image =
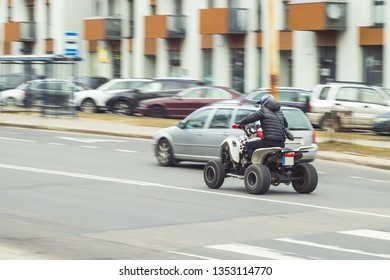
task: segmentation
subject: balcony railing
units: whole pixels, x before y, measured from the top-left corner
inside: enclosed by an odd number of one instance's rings
[[[229,16],[228,23],[229,33],[235,33],[239,34],[246,33],[247,31],[247,23],[248,13],[247,9],[243,8],[232,8],[230,9],[229,10]]]
[[[36,23],[34,22],[20,22],[19,25],[19,32],[20,32],[19,36],[19,40],[22,42],[31,42],[36,40]]]
[[[186,33],[185,23],[186,17],[182,15],[170,15],[168,16],[167,17],[167,34],[168,38],[184,38]]]
[[[104,18],[105,23],[104,24],[104,28],[105,40],[121,40],[122,35],[121,20],[120,18]]]

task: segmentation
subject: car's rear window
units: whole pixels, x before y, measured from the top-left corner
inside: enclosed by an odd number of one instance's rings
[[[283,110],[283,112],[288,122],[288,126],[290,130],[312,130],[312,127],[309,120],[303,112],[299,110]]]

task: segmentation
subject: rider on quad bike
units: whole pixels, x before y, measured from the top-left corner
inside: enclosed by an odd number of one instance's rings
[[[238,123],[241,129],[248,124],[256,121],[260,121],[263,133],[263,138],[254,140],[247,143],[247,147],[248,161],[251,161],[252,153],[257,149],[262,148],[275,147],[279,147],[284,148],[285,146],[286,135],[285,137],[284,127],[288,127],[288,123],[283,113],[280,109],[281,107],[280,103],[275,100],[272,95],[268,94],[262,96],[259,102],[256,102],[261,105],[259,110],[247,116]]]

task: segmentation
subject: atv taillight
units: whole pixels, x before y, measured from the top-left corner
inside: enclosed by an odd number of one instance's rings
[[[257,138],[261,138],[262,140],[263,136],[263,131],[258,131],[257,130],[256,135]]]
[[[293,152],[292,152],[285,153],[285,156],[288,157],[294,157],[295,155],[295,153]]]

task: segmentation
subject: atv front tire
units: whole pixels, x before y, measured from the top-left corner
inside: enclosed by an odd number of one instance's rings
[[[224,181],[225,177],[225,173],[224,168],[220,160],[211,160],[206,163],[203,173],[204,180],[207,186],[212,189],[217,189],[221,187]]]

